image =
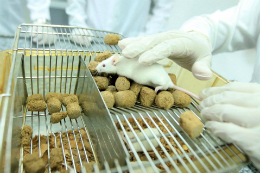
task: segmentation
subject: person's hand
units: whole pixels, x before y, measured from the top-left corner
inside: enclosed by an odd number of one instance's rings
[[[82,29],[73,29],[71,33],[70,38],[71,41],[76,43],[77,44],[84,46],[86,46],[86,47],[90,45],[93,39],[93,34],[90,30]]]
[[[200,96],[203,100],[200,105],[202,118],[207,121],[205,125],[212,133],[221,138],[227,142],[233,143],[239,146],[250,158],[256,167],[260,170],[260,84],[250,83],[240,83],[236,82],[234,83],[230,83],[222,87],[214,87],[205,89],[200,92]]]
[[[57,36],[56,33],[52,27],[42,26],[33,26],[29,29],[33,32],[32,35],[32,40],[34,43],[38,43],[38,45],[48,44],[52,44],[57,40]],[[45,24],[51,24],[48,21],[41,19],[37,20],[32,24],[42,25]]]
[[[212,47],[208,37],[200,33],[196,32],[172,31],[142,37],[132,38],[128,38],[121,40],[118,44],[122,51],[123,56],[130,58],[134,58],[139,56],[139,62],[143,64],[148,65],[155,63],[157,61],[167,58],[171,59],[181,66],[191,71],[196,78],[202,80],[207,80],[212,77],[212,73],[210,69],[211,65],[211,57]]]

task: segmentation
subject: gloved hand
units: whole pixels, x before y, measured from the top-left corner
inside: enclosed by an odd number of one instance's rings
[[[205,89],[200,92],[200,96],[203,100],[200,105],[202,118],[206,121],[205,127],[212,131],[212,133],[226,141],[233,143],[239,146],[250,158],[255,166],[260,170],[260,84],[250,83],[243,83],[233,82],[235,83],[230,83],[222,87],[214,87]]]
[[[53,44],[57,39],[57,37],[56,33],[52,27],[40,26],[33,26],[29,29],[32,31],[33,31],[32,37],[32,41],[35,43],[38,43],[38,45],[49,44]],[[38,25],[46,24],[50,24],[47,20],[43,19],[38,19],[32,24],[40,24]]]
[[[93,39],[93,34],[90,30],[82,29],[73,29],[71,33],[70,38],[71,41],[76,43],[77,44],[84,46],[86,46],[86,47],[90,45]]]
[[[123,50],[122,53],[125,57],[129,58],[133,58],[139,56],[139,62],[143,64],[149,65],[165,58],[169,58],[171,59],[181,66],[191,71],[196,78],[202,80],[207,80],[212,77],[212,73],[210,69],[211,63],[211,57],[212,47],[208,37],[200,33],[196,32],[172,31],[156,34],[148,36],[133,38],[127,38],[122,40],[118,42],[119,47]]]

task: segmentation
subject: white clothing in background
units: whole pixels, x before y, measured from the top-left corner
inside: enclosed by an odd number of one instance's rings
[[[69,16],[69,25],[76,26],[85,27],[116,32],[121,33],[128,37],[131,37],[143,35],[147,35],[160,32],[165,31],[165,27],[167,20],[170,16],[172,4],[173,4],[174,0],[153,0],[155,1],[147,0],[106,0],[68,0],[68,6],[66,12]],[[152,1],[154,3],[152,10],[151,7]],[[149,13],[151,9],[151,15],[150,13]]]
[[[45,19],[50,20],[50,0],[27,0],[27,6],[30,12],[30,17],[32,21],[34,21],[40,18],[44,18]]]
[[[185,23],[181,28],[181,30],[188,31],[197,31],[202,33],[209,37],[213,48],[213,54],[224,52],[228,52],[256,47],[257,51],[257,56],[251,82],[256,82],[260,83],[260,45],[259,41],[260,27],[260,0],[243,0],[235,7],[231,8],[224,11],[218,11],[214,13],[209,15],[205,15],[193,18]]]
[[[3,35],[14,35],[16,27],[24,21],[23,10],[21,7],[22,1],[20,0],[0,0],[1,5],[0,6],[0,34]]]
[[[50,11],[49,13],[50,0],[0,0],[1,5],[0,6],[0,17],[1,15],[0,22],[0,34],[3,35],[14,35],[16,29],[19,25],[29,21],[25,21],[25,17],[26,3],[28,8],[30,13],[31,21],[33,21],[39,18],[44,18],[50,20]]]

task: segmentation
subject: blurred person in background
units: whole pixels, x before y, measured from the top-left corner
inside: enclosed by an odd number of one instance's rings
[[[254,70],[252,77],[251,83],[245,83],[233,82],[221,87],[215,87],[204,89],[200,92],[200,97],[203,99],[200,105],[202,118],[206,121],[205,127],[213,132],[212,133],[226,141],[238,145],[249,157],[255,166],[260,170],[260,51],[260,0],[241,0],[238,5],[224,11],[218,11],[212,14],[195,17],[184,23],[180,30],[174,30],[145,37],[129,38],[119,41],[119,46],[122,50],[122,54],[128,58],[139,58],[139,62],[148,65],[152,64],[160,60],[167,58],[171,59],[184,68],[192,72],[197,79],[203,80],[207,80],[212,77],[211,64],[211,55],[223,52],[229,52],[256,47],[257,53]]]
[[[0,24],[0,34],[4,36],[14,36],[17,27],[23,23],[42,24],[50,24],[50,0],[0,0],[1,5],[0,8],[0,17],[1,15]],[[32,34],[33,39],[34,43],[38,41],[39,44],[48,43],[53,43],[54,41],[54,37],[50,37],[43,40],[43,38],[41,34],[35,35],[37,34]],[[40,33],[43,32],[47,32],[47,28],[38,27],[29,28],[29,30],[36,32],[36,31]],[[53,32],[53,30],[49,28],[48,32]],[[25,15],[30,14],[27,16]]]
[[[130,0],[132,1],[124,0],[68,0],[68,5],[66,11],[69,17],[69,25],[73,26],[96,29],[101,30],[105,30],[120,33],[127,37],[133,37],[153,34],[165,31],[165,26],[169,17],[171,13],[171,8],[173,4],[174,0]],[[81,37],[76,38],[76,37],[71,37],[71,39],[78,43],[85,44],[89,45],[91,40]],[[94,33],[76,33],[76,30],[72,30],[72,34],[80,35],[81,34],[91,35]],[[89,42],[85,41],[89,40]]]

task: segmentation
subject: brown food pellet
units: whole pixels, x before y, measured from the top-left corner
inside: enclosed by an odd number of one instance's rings
[[[103,62],[102,61],[107,59],[112,56],[111,52],[109,51],[105,51],[102,53],[100,53],[96,55],[95,60],[95,61],[99,62]]]
[[[22,139],[22,144],[25,146],[30,146],[31,144],[31,137],[29,136],[23,136]]]
[[[125,90],[127,91],[120,91],[118,92],[114,95],[115,99],[115,103],[116,107],[123,107],[121,108],[133,107],[135,104],[136,100],[136,96],[134,92],[129,90]]]
[[[91,61],[87,66],[89,70],[93,76],[97,75],[98,72],[97,72],[96,68],[99,63],[100,62],[95,61]]]
[[[33,129],[29,126],[28,125],[24,125],[23,129],[22,130],[22,135],[23,137],[27,136],[31,137],[33,133]]]
[[[46,104],[44,100],[32,100],[28,102],[27,105],[28,111],[45,111],[46,109]]]
[[[72,94],[65,93],[63,94],[62,95],[62,100],[65,96],[66,97],[68,96]]]
[[[204,126],[203,124],[198,118],[192,111],[187,111],[181,114],[179,119],[179,123],[182,128],[191,138],[195,138],[198,137],[203,130]]]
[[[73,119],[78,118],[81,114],[81,109],[78,103],[74,102],[75,103],[71,103],[66,106],[68,107],[66,107],[69,118]]]
[[[115,83],[115,86],[118,91],[124,91],[129,89],[130,87],[130,82],[127,78],[123,77],[118,77]]]
[[[161,108],[165,109],[169,109],[173,106],[174,102],[174,99],[172,95],[169,91],[163,91],[161,92],[156,96],[155,101],[156,105]]]
[[[62,162],[64,162],[63,157],[63,153],[61,148],[53,148],[52,150],[51,148],[50,155],[50,163],[51,169],[59,169],[61,165]]]
[[[106,77],[96,76],[94,77],[93,77],[95,81],[97,86],[99,89],[99,90],[103,90],[107,89],[108,85],[108,79]]]
[[[92,95],[87,93],[82,93],[84,94],[79,94],[78,97],[79,102],[80,106],[84,101],[93,101],[93,99],[94,99]]]
[[[174,85],[177,85],[177,81],[176,76],[175,74],[170,73],[168,74],[172,81]],[[175,89],[171,88],[169,88],[169,91],[173,92]]]
[[[47,102],[47,107],[50,114],[58,112],[60,112],[61,108],[61,102],[58,98],[54,97],[50,98],[49,98]]]
[[[52,113],[51,115],[50,122],[52,122],[54,124],[59,122],[63,119],[67,117],[67,112],[65,111],[61,111],[63,112]]]
[[[107,107],[110,109],[114,106],[115,100],[114,96],[111,92],[107,91],[102,91],[101,94],[105,102]]]
[[[140,103],[144,106],[150,107],[151,106],[155,103],[154,102],[156,95],[154,90],[147,87],[142,87],[140,93]]]
[[[46,167],[44,160],[41,158],[39,158],[39,153],[32,153],[34,154],[29,154],[24,157],[23,160],[23,166],[25,170],[26,173],[43,173],[45,170],[45,165]]]
[[[185,93],[181,91],[177,90],[175,90],[172,94],[174,98],[174,105],[175,105],[182,108],[188,107],[191,102],[191,97]]]
[[[107,34],[104,38],[104,42],[109,45],[117,45],[119,40],[120,40],[120,36],[118,35],[111,34]]]
[[[177,81],[176,76],[175,74],[170,73],[167,75],[169,75],[174,85],[177,85]]]
[[[112,93],[113,94],[115,94],[117,91],[115,86],[111,85],[109,86],[108,87],[105,91],[108,91]]]
[[[27,101],[28,102],[32,101],[33,100],[44,100],[43,96],[41,95],[43,94],[35,94],[28,96]]]
[[[94,109],[98,108],[97,107],[95,103],[88,101],[84,101],[81,105],[81,106],[83,110],[83,112],[86,116],[90,113],[94,111]]]
[[[78,103],[78,97],[76,95],[72,94],[63,94],[62,100],[62,104],[66,107],[69,103],[75,103],[73,102]]]
[[[62,95],[63,94],[59,93],[50,92],[46,94],[45,99],[46,103],[48,100],[49,99],[54,97],[58,98],[61,102],[62,98]]]
[[[142,87],[144,86],[135,82],[133,82],[130,87],[130,90],[134,92],[136,96],[137,97],[138,97]]]
[[[93,172],[93,167],[95,163],[95,162],[92,161],[88,163],[87,162],[83,163],[83,165],[85,168],[87,173]]]

